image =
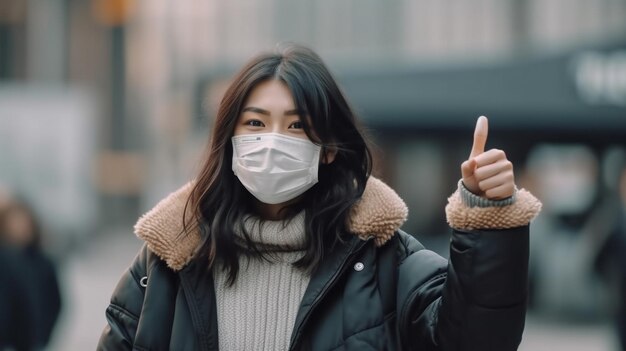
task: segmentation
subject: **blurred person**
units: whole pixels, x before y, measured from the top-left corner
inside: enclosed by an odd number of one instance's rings
[[[27,287],[21,275],[20,260],[15,251],[10,249],[0,241],[0,349],[31,350],[33,346],[31,342],[31,336],[30,332],[32,328],[31,313],[24,313],[25,309],[30,309],[29,301],[25,299],[27,291]],[[5,188],[0,186],[0,213],[3,213],[6,208],[10,205],[10,197],[9,193]]]
[[[61,305],[61,298],[55,266],[40,247],[41,234],[39,226],[33,211],[23,202],[11,200],[0,211],[0,245],[5,253],[5,259],[10,260],[16,269],[14,280],[20,285],[13,293],[20,291],[17,297],[20,302],[11,306],[12,312],[28,320],[29,329],[24,330],[17,330],[18,333],[28,333],[29,347],[25,349],[39,350],[45,348],[49,341],[55,324],[59,316]]]
[[[33,325],[30,301],[27,299],[28,287],[22,276],[22,263],[19,255],[13,250],[9,249],[3,245],[0,245],[0,350],[32,350],[34,347],[31,333],[33,329]]]
[[[202,170],[195,180],[168,196],[138,221],[134,232],[146,243],[116,287],[106,312],[107,323],[99,342],[98,350],[288,350],[516,350],[521,340],[526,313],[529,223],[539,212],[541,203],[528,192],[515,187],[512,165],[502,150],[484,150],[488,131],[486,117],[478,119],[470,158],[461,165],[462,177],[445,210],[452,229],[450,262],[423,247],[417,240],[400,229],[408,214],[405,204],[391,188],[371,175],[372,161],[367,143],[351,108],[321,59],[309,49],[292,45],[252,59],[233,80],[220,105]]]

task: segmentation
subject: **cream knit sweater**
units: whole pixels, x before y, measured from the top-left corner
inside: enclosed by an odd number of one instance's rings
[[[304,244],[304,211],[289,221],[260,221],[255,217],[248,217],[245,222],[245,228],[255,242],[272,245],[288,245],[294,249],[290,251],[272,251],[270,261],[242,256],[240,260],[240,268],[235,285],[227,286],[227,275],[217,264],[214,270],[219,340],[219,350],[288,350],[291,335],[300,303],[310,278],[306,273],[293,267],[292,263],[302,257]]]

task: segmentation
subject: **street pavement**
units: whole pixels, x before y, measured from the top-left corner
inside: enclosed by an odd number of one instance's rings
[[[104,313],[115,285],[141,246],[141,242],[135,237],[130,230],[110,231],[93,239],[70,256],[59,269],[64,296],[64,309],[49,350],[70,351],[94,350],[101,332],[106,323]],[[518,351],[617,351],[616,339],[609,324],[571,325],[550,322],[535,316],[531,313],[527,321],[523,341]]]

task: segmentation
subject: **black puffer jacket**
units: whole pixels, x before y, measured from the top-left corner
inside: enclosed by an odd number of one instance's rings
[[[406,209],[395,193],[380,182],[367,188],[363,201],[369,202],[360,208],[365,212],[372,208],[383,209],[374,214],[354,212],[351,232],[362,235],[352,235],[345,245],[337,246],[313,275],[300,305],[291,340],[290,350],[464,350],[499,351],[516,350],[521,340],[525,316],[527,292],[528,226],[503,230],[453,231],[450,252],[450,262],[423,247],[416,239],[396,228],[406,215]],[[99,342],[98,350],[218,350],[218,331],[215,295],[210,270],[190,259],[199,238],[174,241],[177,226],[168,225],[180,214],[180,204],[189,189],[182,189],[166,199],[140,220],[136,228],[137,234],[147,242],[117,286],[106,313],[108,323]],[[368,239],[362,239],[368,230]]]

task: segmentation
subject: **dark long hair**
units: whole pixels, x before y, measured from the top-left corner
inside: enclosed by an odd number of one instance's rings
[[[201,234],[201,244],[194,259],[203,260],[208,259],[210,268],[217,258],[229,273],[229,282],[234,283],[239,270],[239,255],[251,253],[262,254],[262,250],[256,247],[244,229],[245,249],[235,237],[235,228],[243,229],[243,220],[247,214],[254,212],[252,195],[243,187],[232,171],[232,149],[231,138],[245,101],[252,89],[260,83],[272,79],[284,82],[292,93],[296,109],[302,113],[301,119],[305,133],[315,143],[322,146],[323,152],[336,152],[333,162],[320,165],[317,183],[303,195],[301,200],[285,209],[288,217],[300,211],[305,210],[305,254],[293,265],[310,272],[316,269],[330,246],[335,244],[346,231],[346,221],[351,207],[362,195],[372,167],[372,159],[370,151],[353,112],[334,79],[318,55],[305,47],[290,44],[272,53],[260,55],[250,61],[236,76],[221,101],[208,147],[206,160],[201,169],[187,203],[190,215],[184,218],[185,233],[196,228]]]

